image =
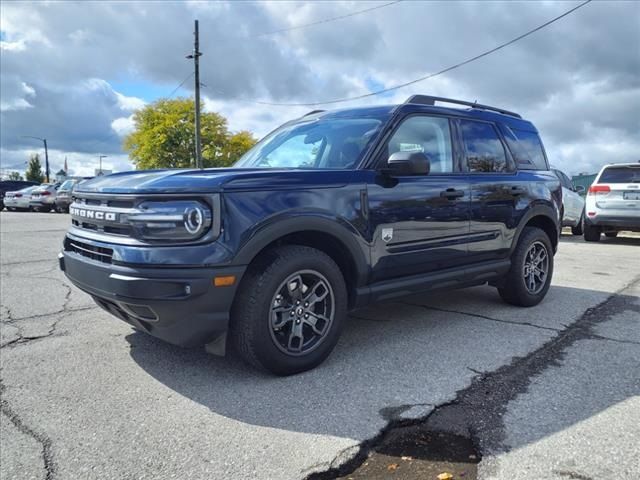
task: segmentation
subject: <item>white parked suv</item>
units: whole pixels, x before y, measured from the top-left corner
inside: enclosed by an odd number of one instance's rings
[[[589,189],[586,199],[583,229],[585,241],[598,242],[602,232],[608,237],[616,237],[619,231],[640,231],[640,163],[629,163],[627,164],[613,164],[604,166]]]

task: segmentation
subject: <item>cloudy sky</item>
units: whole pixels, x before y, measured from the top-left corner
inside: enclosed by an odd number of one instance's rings
[[[574,7],[580,2],[433,2],[403,1],[384,6],[385,2],[330,1],[309,3],[303,2],[2,2],[0,27],[1,57],[0,152],[2,169],[24,170],[29,154],[42,151],[41,143],[20,136],[29,135],[48,138],[52,171],[60,170],[67,155],[71,173],[88,175],[98,166],[98,155],[108,155],[103,167],[120,171],[132,167],[121,147],[122,137],[131,129],[131,115],[140,105],[168,95],[192,72],[192,63],[184,58],[192,48],[194,18],[200,20],[202,90],[207,109],[217,111],[228,117],[231,130],[249,129],[259,136],[311,108],[264,106],[255,102],[304,103],[354,96],[399,84],[457,63],[507,41]],[[401,102],[415,92],[479,101],[518,111],[538,126],[552,163],[571,174],[596,171],[602,163],[640,160],[640,1],[594,1],[545,29],[490,56],[446,74],[387,94],[339,105],[345,107],[368,104]],[[299,26],[349,14],[377,6],[381,8],[304,28]],[[190,96],[193,92],[192,77],[173,96]]]

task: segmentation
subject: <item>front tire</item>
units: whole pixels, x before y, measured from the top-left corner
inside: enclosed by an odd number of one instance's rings
[[[287,245],[265,252],[256,263],[251,265],[242,281],[232,309],[230,335],[237,351],[244,360],[255,367],[269,371],[277,375],[289,375],[309,370],[317,366],[327,358],[337,343],[347,315],[347,298],[345,281],[338,266],[327,254],[313,248],[296,245]]]
[[[525,227],[511,258],[511,266],[509,271],[504,277],[498,290],[501,297],[505,302],[516,306],[531,307],[541,302],[546,295],[551,283],[554,264],[553,249],[549,238],[543,230],[535,227]]]

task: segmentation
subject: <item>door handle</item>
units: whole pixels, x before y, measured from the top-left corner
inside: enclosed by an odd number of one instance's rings
[[[510,194],[515,196],[525,194],[527,190],[521,187],[516,186],[512,186],[510,190],[509,189]]]
[[[465,194],[463,190],[457,190],[453,188],[449,188],[445,190],[440,192],[440,196],[444,198],[446,198],[450,200],[463,197]]]

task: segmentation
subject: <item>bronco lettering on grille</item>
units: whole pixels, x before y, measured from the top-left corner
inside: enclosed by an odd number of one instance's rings
[[[71,207],[70,210],[71,215],[76,217],[114,222],[117,221],[117,214],[113,212],[107,212],[91,210],[83,209],[75,207]]]

